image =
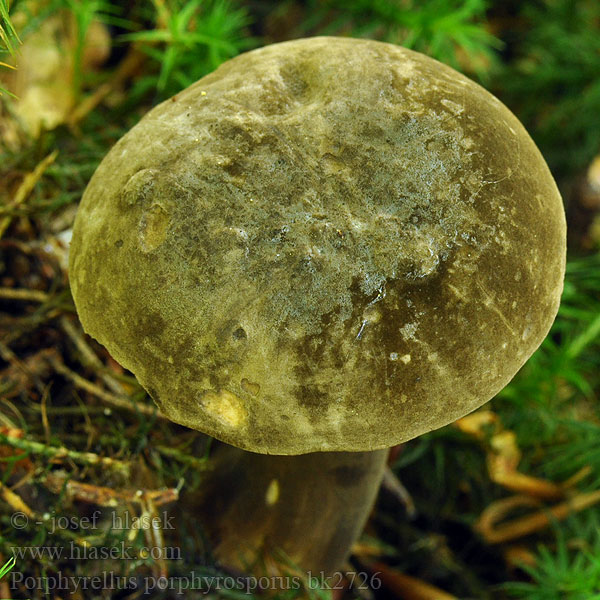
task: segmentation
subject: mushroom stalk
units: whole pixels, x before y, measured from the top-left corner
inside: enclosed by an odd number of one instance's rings
[[[222,444],[216,452],[214,473],[203,487],[197,509],[214,546],[217,558],[224,564],[252,572],[261,572],[261,564],[270,559],[279,562],[289,559],[291,565],[299,567],[305,572],[330,574],[340,568],[349,555],[351,547],[360,534],[374,503],[384,471],[388,451],[313,453],[295,456],[260,455]]]

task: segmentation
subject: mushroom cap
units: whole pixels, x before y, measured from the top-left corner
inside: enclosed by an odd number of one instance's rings
[[[424,55],[383,42],[321,36],[276,44],[240,55],[169,100],[155,107],[112,148],[90,181],[78,210],[71,250],[70,279],[76,306],[85,330],[106,347],[118,362],[130,369],[169,418],[246,450],[277,454],[378,449],[396,444],[447,424],[482,405],[505,386],[546,336],[558,309],[565,267],[565,219],[560,194],[540,153],[517,118],[494,96],[456,71]]]

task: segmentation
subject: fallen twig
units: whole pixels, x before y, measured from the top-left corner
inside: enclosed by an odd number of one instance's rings
[[[205,459],[199,458],[186,454],[176,448],[159,445],[153,447],[165,456],[171,457],[180,462],[188,465],[199,471],[209,471],[214,468],[213,464],[209,461]]]
[[[30,301],[44,303],[48,301],[51,297],[51,296],[45,292],[38,290],[25,289],[0,287],[0,298],[4,299]]]
[[[151,500],[154,506],[158,506],[179,500],[179,491],[176,487],[162,490],[115,490],[109,487],[92,485],[68,479],[66,475],[55,473],[49,473],[43,481],[44,485],[51,491],[58,494],[64,492],[70,499],[113,508],[120,504],[133,503],[140,505]]]
[[[97,397],[113,407],[120,409],[137,412],[148,416],[160,418],[167,418],[157,407],[136,402],[133,398],[126,396],[122,396],[110,393],[79,375],[67,367],[59,358],[57,354],[53,353],[48,357],[53,367],[57,372],[71,380],[75,386]]]
[[[33,510],[23,501],[21,497],[0,481],[0,495],[3,499],[11,508],[15,512],[21,513],[25,514],[28,518],[32,518],[35,514]]]
[[[103,369],[104,365],[100,359],[85,340],[81,332],[74,325],[72,321],[63,315],[60,320],[61,327],[75,345],[82,359],[83,366],[89,366],[97,370]],[[113,393],[120,395],[124,395],[124,389],[120,382],[116,380],[107,373],[101,373],[100,376],[106,385],[111,389]]]
[[[404,507],[408,518],[412,520],[416,517],[417,513],[414,502],[408,491],[402,483],[390,468],[386,466],[384,473],[382,484],[382,487],[386,489],[397,498]]]
[[[94,93],[84,99],[73,111],[67,122],[72,129],[88,114],[96,108],[108,94],[132,76],[140,67],[146,59],[145,55],[134,46],[125,57],[119,65],[110,81],[99,86]]]
[[[46,170],[55,160],[58,155],[58,150],[54,150],[39,163],[32,172],[28,173],[24,178],[16,192],[13,201],[4,208],[2,212],[10,212],[16,208],[25,201],[43,175]],[[7,214],[0,221],[0,239],[12,221],[13,215]]]
[[[456,597],[430,584],[411,576],[406,575],[382,563],[374,563],[369,566],[370,571],[373,573],[372,578],[378,578],[383,585],[389,590],[404,600],[459,600]]]
[[[89,452],[81,452],[61,447],[52,446],[42,443],[22,438],[10,436],[0,433],[0,443],[22,450],[32,454],[40,455],[52,460],[60,460],[65,458],[69,458],[75,462],[90,465],[100,465],[109,468],[114,468],[128,473],[130,467],[129,463],[108,457],[103,457],[97,454]]]
[[[497,415],[489,410],[480,410],[456,421],[454,426],[479,440],[482,444],[486,452],[487,464],[490,480],[510,490],[538,498],[551,499],[559,499],[565,497],[568,487],[565,483],[561,484],[528,475],[520,472],[518,468],[521,458],[521,452],[518,446],[515,433],[504,429]]]
[[[562,520],[572,513],[580,511],[588,507],[600,502],[600,489],[594,492],[578,494],[564,502],[551,507],[542,509],[534,514],[516,518],[501,525],[496,524],[511,510],[520,506],[540,505],[533,498],[525,496],[513,496],[493,503],[485,509],[475,525],[475,529],[481,534],[488,543],[493,544],[505,542],[520,538],[545,528],[554,520]]]
[[[142,519],[147,516],[147,522],[153,526],[144,528],[144,532],[147,544],[147,548],[155,548],[159,549],[159,553],[157,557],[153,559],[152,567],[154,576],[158,578],[162,577],[166,579],[168,576],[168,570],[167,563],[165,559],[165,546],[163,533],[161,527],[154,524],[160,523],[160,518],[157,509],[156,503],[146,493],[143,497],[142,506],[143,510],[142,515]],[[148,558],[148,556],[143,556],[143,558]]]

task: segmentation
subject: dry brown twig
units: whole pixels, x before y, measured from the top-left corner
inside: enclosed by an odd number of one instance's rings
[[[13,300],[30,301],[35,302],[44,303],[50,300],[51,296],[45,292],[39,290],[14,288],[0,287],[0,298],[4,299]]]
[[[28,357],[22,361],[4,342],[0,341],[0,357],[11,366],[2,371],[2,376],[5,376],[14,381],[24,390],[34,388],[42,395],[45,387],[42,378],[47,368],[47,362],[45,358],[48,351],[47,349],[42,350]]]
[[[91,367],[98,371],[102,370],[105,366],[86,341],[80,329],[78,329],[70,319],[63,315],[60,319],[60,324],[62,328],[74,344],[82,360],[80,362],[85,366]],[[125,392],[121,383],[107,373],[101,373],[100,377],[111,391],[117,395],[124,396]]]
[[[432,585],[414,577],[406,575],[382,563],[374,563],[369,565],[369,569],[373,574],[374,577],[378,577],[388,590],[392,591],[400,598],[404,600],[459,600],[456,597]]]
[[[400,480],[391,469],[390,467],[386,467],[382,482],[382,486],[397,498],[404,507],[408,518],[413,519],[417,516],[417,511],[413,500],[410,494]]]
[[[50,426],[47,413],[47,403],[49,395],[50,383],[44,389],[41,400],[40,405],[42,424],[44,431],[44,435],[46,444],[50,444],[51,433],[50,430]]]
[[[588,493],[574,494],[564,501],[551,507],[545,507],[532,514],[510,520],[498,525],[510,511],[518,507],[529,506],[539,507],[541,499],[550,500],[563,499],[570,494],[573,486],[589,473],[589,468],[584,468],[572,477],[561,483],[556,483],[524,474],[517,471],[521,455],[514,432],[503,429],[496,414],[488,410],[480,410],[455,422],[455,427],[483,442],[487,455],[487,464],[491,480],[508,489],[520,492],[520,494],[494,502],[485,509],[475,525],[475,530],[490,544],[506,542],[523,537],[545,528],[554,520],[561,520],[573,513],[600,502],[600,491]]]
[[[154,559],[153,566],[154,575],[156,578],[161,577],[168,578],[168,569],[164,554],[165,547],[164,539],[161,527],[155,524],[160,522],[160,518],[157,509],[157,505],[148,494],[144,494],[142,501],[143,516],[146,516],[151,526],[144,529],[144,533],[146,538],[147,548],[157,548],[161,550],[159,557]]]
[[[112,77],[111,80],[99,86],[94,93],[84,99],[73,111],[67,123],[71,129],[75,129],[78,123],[82,120],[101,103],[108,94],[121,85],[137,72],[145,60],[145,55],[134,46],[128,53],[118,67]]]
[[[69,379],[76,387],[85,391],[95,396],[114,408],[122,409],[139,413],[149,417],[166,418],[157,407],[137,402],[133,399],[127,396],[122,396],[111,393],[84,378],[64,365],[58,353],[54,352],[47,356],[54,370]]]
[[[5,502],[10,506],[13,511],[25,514],[28,518],[32,518],[35,514],[33,510],[23,501],[21,497],[0,481],[0,494]]]
[[[505,516],[509,512],[515,508],[525,506],[539,506],[539,502],[533,498],[525,496],[513,496],[493,503],[485,509],[475,525],[475,529],[488,543],[493,544],[505,542],[520,538],[545,528],[555,520],[559,521],[565,519],[568,515],[582,510],[600,502],[600,489],[593,492],[577,494],[571,498],[552,507],[546,507],[530,515],[513,519],[501,525],[497,525]]]
[[[24,178],[16,192],[13,201],[4,208],[2,212],[9,212],[14,210],[25,201],[33,190],[35,186],[49,166],[53,163],[58,155],[58,150],[54,150],[39,163],[32,172],[28,173]],[[13,218],[11,214],[8,214],[0,220],[0,239],[9,226]]]
[[[108,457],[103,457],[97,454],[89,452],[81,452],[61,447],[53,446],[20,437],[10,434],[0,433],[0,444],[4,444],[31,454],[41,455],[50,460],[59,462],[65,459],[69,459],[77,463],[81,463],[87,465],[99,465],[108,468],[113,468],[128,474],[130,468],[130,464],[126,462]]]
[[[477,439],[483,444],[487,457],[487,464],[490,480],[508,489],[538,498],[553,499],[564,498],[567,488],[565,484],[559,484],[546,480],[527,475],[518,471],[521,455],[514,432],[504,429],[497,415],[489,410],[480,410],[456,421],[454,426]]]
[[[176,487],[160,490],[117,490],[107,487],[84,483],[69,479],[66,475],[58,473],[49,473],[42,482],[52,493],[65,493],[69,499],[94,504],[100,506],[113,508],[122,504],[130,503],[140,506],[145,502],[152,502],[152,506],[158,506],[172,502],[177,501],[179,497],[179,491]]]

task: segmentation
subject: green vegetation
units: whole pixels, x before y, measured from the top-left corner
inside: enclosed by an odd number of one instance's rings
[[[556,539],[552,546],[539,545],[537,555],[538,559],[535,567],[528,566],[524,569],[531,578],[531,582],[514,582],[506,584],[502,587],[510,597],[532,600],[560,600],[567,598],[574,600],[598,600],[600,596],[600,520],[596,512],[584,518],[566,522],[562,528],[555,524]]]
[[[588,1],[573,2],[544,0],[539,2],[523,2],[515,17],[515,28],[511,33],[510,60],[500,63],[493,77],[494,88],[519,116],[543,151],[545,157],[555,173],[563,175],[574,169],[585,167],[598,151],[600,124],[597,114],[600,100],[600,37],[598,33],[600,18],[600,3]]]
[[[233,5],[225,0],[216,0],[212,2],[204,2],[200,0],[191,0],[187,2],[174,2],[172,7],[156,2],[156,15],[158,27],[144,31],[138,31],[122,36],[123,40],[143,42],[142,48],[160,69],[158,77],[151,75],[137,84],[157,89],[163,96],[169,96],[190,85],[205,74],[215,69],[219,64],[256,44],[256,40],[248,36],[245,28],[249,25],[250,20],[246,9]]]
[[[6,54],[14,55],[16,46],[20,41],[16,31],[10,19],[9,14],[8,0],[0,0],[0,58],[4,58],[1,55]],[[0,68],[9,68],[11,67],[1,60],[0,61]],[[7,90],[0,86],[0,95],[8,93]]]
[[[511,384],[485,408],[494,416],[475,437],[453,425],[403,445],[392,466],[416,508],[416,517],[410,520],[396,495],[383,491],[363,544],[352,561],[356,571],[364,570],[370,552],[393,573],[397,571],[422,579],[462,599],[587,600],[600,597],[600,505],[589,506],[530,533],[495,544],[475,527],[484,511],[516,493],[491,475],[491,461],[506,451],[500,434],[514,433],[514,446],[522,455],[509,472],[509,482],[517,470],[539,481],[570,482],[557,496],[503,515],[506,521],[593,493],[600,488],[600,255],[592,224],[600,207],[600,194],[591,190],[583,202],[586,169],[600,152],[600,4],[594,0],[469,1],[259,0],[158,0],[123,3],[107,0],[0,1],[0,209],[0,564],[6,563],[15,547],[86,548],[99,550],[126,543],[133,556],[93,561],[69,560],[63,556],[24,554],[0,585],[18,573],[45,579],[48,590],[12,589],[15,598],[54,598],[60,591],[48,589],[57,575],[89,577],[108,571],[122,577],[176,577],[221,575],[192,516],[193,496],[210,464],[210,442],[202,435],[160,420],[142,388],[97,345],[80,333],[67,284],[65,246],[79,196],[104,154],[146,111],[238,53],[266,43],[310,35],[349,35],[381,39],[420,50],[469,74],[501,98],[525,124],[540,147],[565,194],[572,236],[563,303],[551,334]],[[61,90],[66,92],[54,123],[31,133],[27,125],[37,117],[18,105],[25,93],[5,65],[50,18],[59,21],[49,38],[62,47]],[[120,531],[110,527],[110,513],[163,514],[177,514],[176,528],[162,531],[162,539],[149,539],[147,530]],[[53,518],[90,517],[96,509],[102,511],[102,528],[52,528]],[[181,560],[158,560],[143,553],[144,546],[181,548]],[[10,515],[30,510],[25,526],[17,529]],[[309,586],[280,593],[277,598],[298,598]],[[218,597],[249,598],[239,590],[220,591]],[[90,37],[96,39],[98,58],[90,57]],[[329,594],[313,589],[310,597],[326,598]],[[152,598],[173,597],[154,588]],[[31,69],[24,56],[17,68]]]

